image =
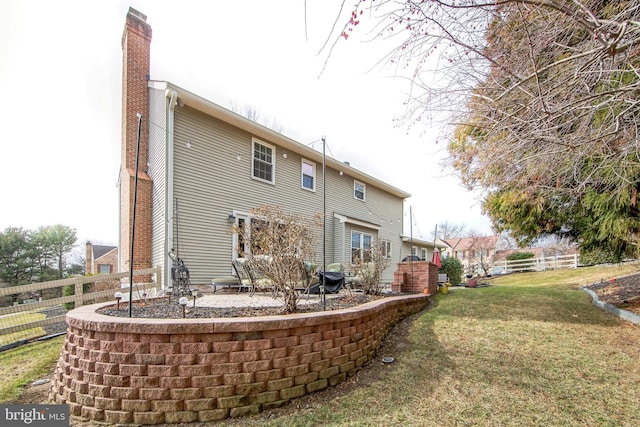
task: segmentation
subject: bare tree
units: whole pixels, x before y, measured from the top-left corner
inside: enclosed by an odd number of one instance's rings
[[[496,247],[499,237],[497,236],[486,236],[472,230],[469,237],[473,240],[468,249],[472,251],[469,258],[469,270],[467,273],[473,274],[481,270],[485,276],[488,276],[490,271],[493,266]]]
[[[454,224],[448,221],[446,221],[437,225],[437,227],[432,234],[433,240],[438,239],[445,240],[459,237],[465,234],[467,228],[465,224]]]
[[[274,118],[263,118],[258,108],[252,105],[245,105],[243,109],[237,104],[235,102],[231,102],[231,109],[232,111],[241,115],[274,131],[282,134],[283,129],[283,125],[278,121]]]
[[[423,123],[427,118],[440,117],[456,129],[449,146],[450,164],[470,188],[484,189],[486,197],[483,207],[493,220],[497,231],[510,230],[519,241],[530,240],[544,233],[571,233],[587,244],[637,245],[640,213],[638,202],[640,166],[639,142],[640,108],[640,1],[564,0],[386,0],[375,2],[359,0],[341,31],[343,39],[360,29],[364,19],[377,23],[373,37],[397,40],[396,47],[384,58],[411,82],[405,118],[410,125]],[[588,218],[587,225],[578,217]]]

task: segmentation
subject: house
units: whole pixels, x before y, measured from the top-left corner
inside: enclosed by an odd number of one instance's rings
[[[118,246],[93,245],[90,241],[86,241],[86,253],[85,266],[86,274],[106,274],[118,272]]]
[[[172,262],[168,255],[173,250],[189,269],[191,283],[200,286],[209,284],[212,278],[232,275],[232,262],[244,250],[250,250],[250,245],[233,232],[232,227],[250,221],[250,210],[266,204],[277,205],[285,211],[311,216],[326,211],[326,263],[339,262],[348,265],[355,256],[363,256],[372,245],[378,244],[385,249],[385,256],[393,261],[383,273],[383,281],[391,282],[402,244],[404,202],[409,194],[333,158],[323,157],[322,153],[235,113],[170,82],[153,80],[150,76],[150,47],[152,32],[145,15],[131,8],[127,16],[122,40],[123,54],[123,119],[122,162],[119,180],[120,196],[120,248],[129,248],[134,196],[136,200],[133,268],[138,269],[161,265],[165,278],[170,278]],[[120,253],[120,269],[129,270],[129,249]],[[314,262],[322,264],[322,242],[318,241]],[[136,162],[138,134],[140,143],[139,158]]]
[[[114,246],[100,245],[94,245],[89,241],[86,242],[85,263],[85,271],[87,275],[108,274],[118,272],[118,247]],[[95,282],[92,290],[96,291],[120,287],[118,280],[105,281]]]
[[[461,261],[466,275],[485,275],[489,272],[493,264],[497,245],[501,236],[487,236],[456,238],[441,240],[446,246],[442,257],[454,257]]]

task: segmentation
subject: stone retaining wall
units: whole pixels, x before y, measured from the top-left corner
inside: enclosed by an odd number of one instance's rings
[[[113,317],[97,314],[96,310],[108,304],[86,305],[67,314],[68,331],[52,383],[50,398],[56,402],[69,404],[71,415],[91,420],[114,423],[156,424],[160,423],[205,422],[246,415],[287,404],[291,399],[338,384],[354,374],[374,356],[388,330],[402,318],[426,307],[430,297],[422,294],[386,298],[348,309],[325,312],[263,317],[212,319],[134,319]]]

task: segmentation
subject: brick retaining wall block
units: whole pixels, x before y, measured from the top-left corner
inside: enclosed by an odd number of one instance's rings
[[[50,400],[68,404],[73,416],[89,420],[120,424],[127,423],[144,424],[202,422],[242,416],[285,405],[292,399],[339,384],[355,374],[372,359],[389,329],[401,319],[426,308],[430,297],[424,293],[379,299],[354,308],[316,313],[306,313],[266,317],[199,319],[149,319],[112,317],[98,314],[96,310],[112,303],[84,306],[67,313],[67,334],[50,389]]]

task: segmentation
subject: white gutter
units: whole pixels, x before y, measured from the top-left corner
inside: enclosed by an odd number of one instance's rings
[[[311,160],[322,163],[322,153],[257,123],[175,85],[169,82],[153,81],[151,84],[158,88],[162,86],[167,90],[177,91],[181,102],[209,115],[224,121],[234,126],[247,131],[257,137],[297,153]],[[326,156],[325,161],[326,166],[338,171],[344,171],[344,174],[372,185],[402,199],[409,198],[410,194],[354,168],[347,164]]]
[[[175,109],[177,98],[177,93],[175,90],[165,89],[165,95],[169,100],[166,116],[167,120],[166,135],[166,166],[165,175],[166,179],[165,186],[165,191],[166,195],[164,208],[165,228],[164,259],[164,277],[163,284],[165,288],[170,285],[172,261],[168,255],[170,250],[174,248],[173,235],[173,182],[174,160],[174,135]]]

